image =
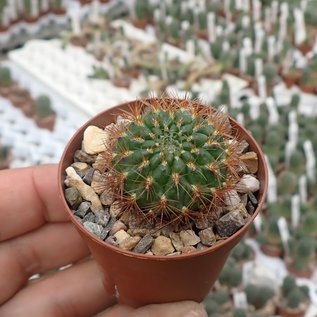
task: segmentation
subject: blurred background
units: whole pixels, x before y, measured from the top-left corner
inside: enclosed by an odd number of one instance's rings
[[[66,144],[76,130],[89,118],[100,111],[123,102],[146,96],[167,95],[199,99],[228,113],[249,130],[264,150],[269,167],[270,180],[266,206],[254,225],[247,238],[235,248],[219,279],[205,302],[209,316],[243,317],[296,316],[317,317],[317,199],[316,195],[317,107],[317,0],[148,0],[0,0],[0,168],[11,168],[58,162]]]

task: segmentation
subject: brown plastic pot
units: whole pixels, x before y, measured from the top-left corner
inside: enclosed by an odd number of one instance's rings
[[[258,206],[251,218],[240,230],[230,237],[209,248],[191,253],[173,256],[154,256],[134,253],[120,249],[100,240],[92,234],[85,230],[83,226],[76,220],[64,197],[64,189],[65,169],[73,163],[73,156],[75,151],[81,148],[83,133],[87,126],[92,125],[103,127],[115,121],[122,110],[128,111],[130,107],[141,101],[132,101],[109,109],[97,115],[91,119],[77,131],[67,145],[60,162],[58,175],[59,179],[59,193],[65,209],[73,223],[87,244],[92,254],[98,263],[103,275],[105,288],[117,297],[118,302],[124,304],[136,307],[148,304],[178,301],[183,300],[192,300],[200,302],[205,298],[218,277],[231,250],[242,238],[257,215],[262,208],[266,196],[268,181],[268,173],[263,153],[251,135],[235,121],[231,119],[232,126],[237,129],[239,137],[248,141],[251,149],[257,153],[259,163],[258,178],[261,184],[261,188],[258,194]],[[152,98],[145,101],[151,103]]]
[[[302,317],[304,316],[307,309],[308,304],[305,305],[307,306],[303,309],[293,309],[279,305],[277,309],[278,314],[282,317]]]

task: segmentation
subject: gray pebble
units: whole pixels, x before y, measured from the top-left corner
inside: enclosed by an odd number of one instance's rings
[[[253,214],[255,210],[255,208],[251,202],[250,200],[247,204],[246,208],[248,213],[248,214],[253,215]]]
[[[238,153],[242,153],[240,154],[247,152],[247,151],[249,147],[249,145],[247,141],[246,140],[242,140],[239,144],[238,149]]]
[[[105,239],[105,243],[106,242],[109,244],[114,246],[118,246],[118,243],[117,243],[115,238],[113,236],[109,236],[109,237]]]
[[[257,205],[258,203],[258,201],[254,194],[251,192],[250,192],[247,194],[249,198],[253,205]]]
[[[90,186],[92,181],[95,170],[94,168],[90,168],[85,174],[83,178],[83,180],[86,184]]]
[[[154,240],[152,236],[148,234],[146,234],[138,243],[135,247],[134,246],[133,252],[141,253],[143,254],[147,252],[151,247],[153,243]]]
[[[75,215],[75,219],[80,223],[82,223],[82,218],[79,217]]]
[[[70,187],[65,189],[65,197],[70,206],[74,209],[78,209],[76,208],[81,204],[82,200],[82,198],[77,188],[73,187]]]
[[[103,230],[104,228],[102,226],[95,223],[94,222],[86,221],[87,222],[83,222],[83,225],[87,230],[95,235],[100,238],[102,237]]]
[[[95,159],[95,157],[88,154],[82,150],[77,150],[74,155],[74,160],[76,161],[83,162],[89,164],[90,164],[94,163]]]
[[[90,208],[91,204],[90,202],[85,201],[81,203],[75,213],[75,215],[81,218],[85,218],[84,217],[88,212]]]
[[[107,235],[108,235],[111,230],[113,226],[117,220],[116,218],[111,217],[108,222],[106,226],[105,227],[105,231]]]
[[[106,210],[99,214],[96,214],[95,219],[95,221],[96,223],[105,227],[108,223],[110,219],[110,215],[108,211],[107,212]]]
[[[222,237],[228,237],[235,233],[235,232],[245,224],[245,221],[242,215],[239,210],[234,210],[230,212],[221,217],[216,223],[216,227],[218,234]]]
[[[93,212],[89,212],[84,216],[83,221],[84,222],[95,222],[95,214]]]

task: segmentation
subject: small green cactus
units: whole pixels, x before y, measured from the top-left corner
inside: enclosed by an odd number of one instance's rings
[[[294,277],[289,275],[284,278],[283,283],[281,288],[282,294],[285,298],[291,291],[293,289],[296,287],[296,282]]]
[[[277,69],[276,65],[268,63],[269,64],[265,64],[263,68],[263,74],[266,78],[267,82],[268,85],[272,85],[274,82],[276,78],[277,74]]]
[[[50,116],[54,114],[54,112],[51,107],[51,103],[49,98],[43,94],[36,99],[35,105],[36,113],[40,118],[45,118]]]
[[[264,286],[258,286],[251,284],[250,284],[246,286],[245,290],[247,298],[249,304],[253,305],[256,309],[260,309],[264,307],[270,299],[274,296],[274,292],[271,288]]]
[[[222,285],[226,285],[230,287],[237,287],[241,284],[242,280],[242,273],[240,268],[231,264],[232,261],[228,261],[224,267],[219,277],[219,281]]]
[[[286,303],[287,307],[294,309],[298,308],[299,307],[301,303],[308,301],[307,290],[305,290],[302,288],[297,286],[291,290],[290,291],[287,295],[286,299]]]
[[[306,235],[317,238],[317,230],[316,232],[317,224],[317,212],[315,211],[309,211],[311,212],[307,212],[307,213],[304,217],[301,227],[301,231]]]
[[[238,245],[234,247],[232,251],[231,256],[233,258],[237,261],[246,261],[252,259],[254,255],[254,252],[252,248],[244,242],[243,241],[238,244]]]
[[[289,195],[294,194],[297,189],[298,181],[298,179],[295,174],[290,171],[286,170],[279,175],[277,180],[278,194],[281,195]]]
[[[246,310],[239,308],[238,308],[234,310],[233,317],[247,317],[247,313]]]
[[[306,162],[304,153],[300,150],[295,150],[291,155],[289,161],[289,169],[297,176],[299,176],[305,173],[305,162]]]
[[[136,0],[134,6],[136,17],[140,20],[146,20],[146,19],[148,16],[149,10],[149,6],[148,1],[140,0]]]
[[[0,67],[0,87],[8,87],[12,85],[13,83],[12,77],[11,76],[11,72],[9,68],[7,67]]]
[[[300,101],[300,96],[299,94],[296,94],[292,95],[292,97],[290,103],[290,107],[293,109],[297,109],[299,105]]]
[[[123,114],[131,123],[117,127],[109,128],[110,143],[105,155],[105,166],[111,171],[110,182],[115,185],[114,189],[122,200],[122,208],[128,210],[139,210],[142,217],[155,222],[184,220],[182,219],[214,211],[221,201],[224,194],[234,187],[239,178],[237,170],[244,165],[239,158],[238,148],[239,142],[235,137],[227,117],[214,109],[190,100],[154,98],[145,103],[141,103],[129,113]]]
[[[0,145],[0,162],[4,162],[7,161],[7,160],[10,156],[11,151],[11,147],[3,145]]]

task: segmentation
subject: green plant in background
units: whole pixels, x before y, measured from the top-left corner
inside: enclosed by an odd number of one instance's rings
[[[94,67],[94,71],[93,74],[88,76],[88,78],[97,79],[109,79],[110,77],[108,72],[102,67]]]
[[[111,172],[110,182],[118,185],[113,189],[123,198],[123,208],[127,210],[138,210],[142,219],[152,220],[155,224],[165,221],[176,222],[195,215],[213,211],[223,194],[234,187],[238,179],[236,170],[244,164],[240,162],[238,150],[239,141],[232,136],[230,126],[225,115],[209,107],[202,107],[198,104],[189,100],[170,101],[159,98],[147,105],[140,103],[138,109],[133,109],[133,115],[126,115],[131,122],[128,126],[122,126],[121,130],[109,128],[110,138],[110,144],[105,157],[105,165]],[[144,112],[144,106],[148,106],[148,111]]]
[[[268,63],[263,66],[263,75],[265,76],[267,83],[269,86],[273,85],[276,79],[277,74],[278,74],[276,65],[272,63]]]
[[[12,85],[13,83],[13,82],[10,69],[7,67],[0,67],[0,86],[3,87],[8,87]]]
[[[305,167],[306,161],[305,156],[302,150],[296,149],[291,155],[289,159],[289,170],[294,173],[298,177],[304,174],[305,174]]]
[[[288,170],[284,170],[278,177],[277,180],[277,184],[278,194],[281,195],[290,195],[294,194],[297,190],[298,184],[298,179],[296,175],[292,172]]]
[[[275,215],[271,217],[266,221],[262,223],[262,231],[256,238],[260,244],[272,246],[281,249],[282,247],[282,242],[279,230],[277,223],[278,217],[279,216]]]
[[[291,109],[297,110],[300,102],[300,95],[298,94],[293,94],[290,102],[290,105],[289,105]]]
[[[9,158],[11,154],[11,148],[10,146],[2,145],[0,143],[0,162],[6,162]]]
[[[245,291],[247,298],[248,303],[253,306],[256,310],[263,308],[274,295],[274,291],[270,288],[265,286],[259,286],[251,284],[250,284],[246,286]]]
[[[223,52],[223,40],[218,37],[214,42],[210,44],[210,47],[211,53],[214,59],[216,60],[220,59],[221,55]]]
[[[317,225],[317,213],[316,209],[312,211],[307,211],[303,218],[302,222],[300,226],[300,231],[303,235],[312,237],[316,239],[317,239],[317,229],[316,231]]]
[[[44,95],[42,95],[38,97],[35,102],[35,107],[36,113],[39,118],[46,118],[54,114],[54,111],[52,110],[50,98]]]
[[[231,312],[232,310],[232,306],[230,298],[229,290],[221,288],[223,289],[216,290],[210,293],[210,294],[204,301],[204,305],[209,317],[217,317],[225,315],[226,312]]]
[[[288,275],[284,279],[281,287],[282,299],[282,305],[291,309],[295,309],[299,308],[300,304],[304,303],[309,301],[309,289],[305,286],[298,286],[294,277]]]
[[[203,11],[198,13],[198,26],[199,30],[204,31],[206,31],[207,27],[207,13]]]
[[[289,243],[290,255],[291,263],[292,267],[299,271],[304,271],[312,269],[314,266],[314,262],[316,258],[316,240],[313,238],[304,236],[297,239],[293,238]]]
[[[238,309],[240,308],[236,309],[235,308],[233,315],[233,317],[247,317],[247,312],[243,309]]]
[[[219,281],[221,285],[225,285],[231,288],[233,287],[237,287],[241,284],[242,280],[242,272],[240,267],[238,266],[233,258],[229,258],[224,267],[219,277]]]
[[[231,257],[236,261],[239,262],[251,260],[254,256],[254,252],[252,248],[247,244],[243,241],[242,241],[235,247],[234,248],[231,253]]]
[[[138,20],[147,20],[150,9],[149,11],[149,5],[148,1],[140,0],[135,0],[134,4],[134,8],[135,14]]]

